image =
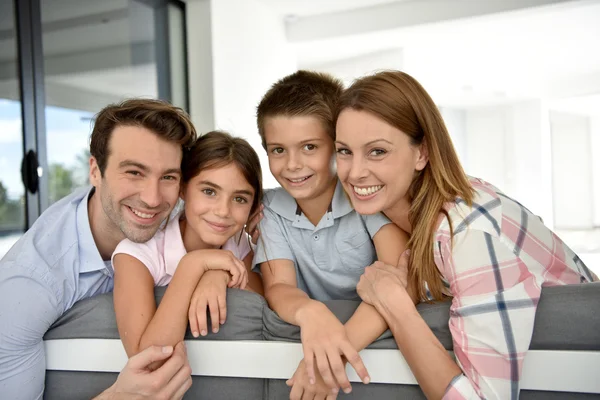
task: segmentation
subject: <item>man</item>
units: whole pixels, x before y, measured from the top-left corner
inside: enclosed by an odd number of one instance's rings
[[[160,101],[137,99],[106,107],[97,115],[91,137],[90,180],[93,187],[78,191],[50,206],[0,262],[0,394],[7,399],[41,399],[44,391],[45,367],[43,336],[52,324],[79,300],[111,291],[113,287],[111,256],[118,243],[125,238],[139,243],[149,240],[171,212],[178,199],[183,149],[190,146],[196,138],[196,133],[188,117],[182,110]],[[189,367],[182,343],[174,348],[166,348],[161,359],[169,359],[162,368],[151,373],[146,369],[148,358],[157,359],[156,348],[151,348],[130,360],[115,384],[101,395],[100,399],[152,396],[157,393],[166,398],[180,398],[191,383]]]

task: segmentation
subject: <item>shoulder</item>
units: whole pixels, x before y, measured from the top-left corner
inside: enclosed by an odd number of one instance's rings
[[[242,260],[250,253],[251,249],[249,242],[250,238],[243,229],[241,232],[228,239],[223,246],[223,250],[228,250],[232,252],[236,258]]]

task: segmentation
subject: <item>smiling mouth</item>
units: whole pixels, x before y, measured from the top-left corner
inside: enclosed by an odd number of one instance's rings
[[[381,190],[384,186],[385,185],[378,185],[366,187],[359,187],[352,185],[353,190],[356,195],[364,197],[369,196],[376,193]]]
[[[285,178],[290,182],[296,184],[301,183],[307,180],[313,176],[314,175],[310,175],[305,177],[293,179],[291,178]]]
[[[205,220],[207,224],[213,228],[215,230],[221,232],[227,231],[230,227],[232,225],[227,225],[216,223],[215,223]]]
[[[150,220],[154,218],[157,214],[158,213],[149,213],[143,212],[139,210],[133,208],[129,206],[127,206],[131,211],[134,214],[138,217],[142,219],[146,219]]]

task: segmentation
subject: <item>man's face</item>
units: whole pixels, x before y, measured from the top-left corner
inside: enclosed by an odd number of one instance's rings
[[[166,141],[147,129],[139,126],[117,126],[112,133],[109,143],[109,153],[103,177],[96,162],[92,156],[90,167],[90,180],[96,188],[96,193],[100,198],[106,222],[101,224],[110,231],[105,234],[120,235],[138,243],[143,243],[153,237],[162,222],[171,212],[177,201],[180,187],[182,151],[180,145]]]

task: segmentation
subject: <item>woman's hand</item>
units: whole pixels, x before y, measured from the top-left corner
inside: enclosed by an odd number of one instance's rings
[[[351,386],[345,371],[345,359],[349,362],[364,383],[369,383],[368,373],[360,356],[348,339],[345,328],[335,315],[324,305],[324,304],[315,301],[303,309],[299,310],[297,318],[301,329],[301,338],[308,377],[312,385],[316,382],[315,369],[315,362],[322,378],[327,386],[332,390],[340,388],[346,393],[351,392]]]
[[[315,399],[332,400],[337,400],[338,389],[332,389],[327,386],[323,380],[320,374],[316,373],[316,380],[315,384],[311,384],[309,378],[305,361],[302,360],[293,376],[286,383],[287,386],[291,387],[290,400],[311,400]]]
[[[210,313],[213,334],[219,331],[219,324],[224,324],[226,319],[227,306],[226,305],[226,292],[230,277],[226,271],[213,270],[205,273],[200,280],[192,296],[189,309],[189,317],[190,329],[194,337],[198,337],[199,335],[206,336],[208,332],[207,323],[207,307]]]
[[[196,250],[188,253],[184,256],[185,262],[199,263],[205,272],[212,270],[223,270],[229,272],[231,279],[229,282],[228,287],[235,287],[243,289],[247,286],[248,278],[246,267],[242,261],[235,257],[231,251],[218,249],[210,249],[208,250]]]

